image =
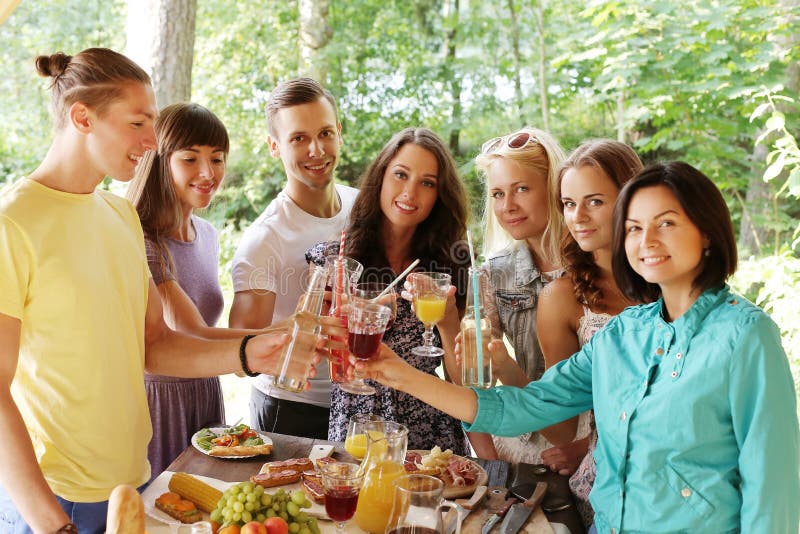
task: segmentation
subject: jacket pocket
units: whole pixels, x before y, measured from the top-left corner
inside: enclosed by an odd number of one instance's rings
[[[679,499],[685,502],[701,516],[707,516],[713,513],[715,507],[709,502],[705,498],[692,484],[671,465],[668,462],[663,469],[662,474],[670,488],[675,494],[676,499]]]
[[[508,332],[512,326],[511,322],[514,315],[524,311],[534,309],[536,305],[536,296],[530,292],[526,292],[503,290],[497,290],[495,294],[498,313],[504,331]]]

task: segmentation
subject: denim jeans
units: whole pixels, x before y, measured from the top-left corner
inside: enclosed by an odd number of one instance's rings
[[[80,534],[101,534],[105,531],[108,505],[108,501],[89,503],[75,503],[56,496],[59,503],[73,524],[75,524]],[[25,522],[17,510],[10,497],[2,487],[0,487],[0,533],[5,534],[32,534],[32,530]],[[141,493],[147,486],[144,485],[137,490]]]

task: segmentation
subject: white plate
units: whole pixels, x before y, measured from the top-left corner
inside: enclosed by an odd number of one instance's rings
[[[151,518],[170,527],[171,532],[177,532],[180,527],[191,525],[181,523],[155,507],[155,500],[164,493],[169,491],[168,484],[174,472],[170,471],[165,471],[155,478],[142,494],[146,514]],[[223,492],[235,484],[199,475],[192,476]],[[312,507],[303,509],[307,514],[322,520],[331,521],[325,512],[324,506],[312,501]],[[265,489],[266,493],[274,493],[277,489],[282,488],[287,491],[302,489],[300,482],[294,484]],[[204,520],[209,520],[209,514],[201,512]]]
[[[200,430],[191,437],[191,444],[199,451],[210,456],[209,451],[206,450],[199,446],[197,439]],[[259,436],[263,440],[264,444],[271,445],[273,444],[272,440],[265,434],[254,429],[250,429],[256,432]],[[218,435],[222,435],[224,431],[229,429],[231,427],[211,427],[207,429]],[[215,458],[232,459],[241,459],[254,457],[259,455],[246,455],[244,456],[214,456]]]
[[[145,513],[150,517],[162,523],[169,525],[172,531],[176,532],[178,528],[184,524],[155,507],[155,500],[163,494],[169,491],[168,485],[171,478],[174,473],[170,471],[166,471],[161,474],[149,484],[142,494],[142,498],[144,503]],[[225,491],[231,484],[215,479],[198,475],[192,475],[192,476],[221,491]],[[207,513],[201,512],[204,520],[208,520],[209,517]]]
[[[466,460],[477,466],[478,474],[476,482],[468,486],[449,486],[445,484],[442,496],[446,499],[451,499],[459,497],[465,497],[470,496],[474,493],[476,488],[481,485],[486,485],[488,480],[488,475],[484,468],[471,459],[456,455],[451,456],[461,460]],[[430,454],[431,450],[410,450],[407,452],[416,452],[423,456]],[[405,474],[415,474],[412,470]]]

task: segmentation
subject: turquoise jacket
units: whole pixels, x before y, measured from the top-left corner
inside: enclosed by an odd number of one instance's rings
[[[542,428],[594,408],[598,432],[596,481],[590,496],[598,532],[702,532],[797,533],[800,525],[800,442],[794,385],[777,326],[761,309],[724,287],[705,291],[685,314],[673,322],[664,321],[661,301],[625,309],[576,354],[549,370],[539,381],[531,382],[526,388],[502,387],[476,392],[479,404],[476,419],[466,430],[512,436]]]

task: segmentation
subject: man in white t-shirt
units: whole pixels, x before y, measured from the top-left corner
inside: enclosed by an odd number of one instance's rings
[[[334,173],[342,140],[334,97],[318,83],[310,78],[298,78],[281,83],[271,92],[266,108],[270,153],[281,159],[287,176],[286,186],[245,232],[233,258],[232,275],[235,293],[228,324],[233,328],[262,328],[291,316],[306,286],[309,270],[304,254],[307,249],[318,242],[339,239],[357,193],[355,188],[334,184]],[[267,431],[323,439],[327,439],[331,384],[327,365],[322,363],[309,391],[294,394],[276,387],[271,376],[261,375],[252,380],[250,411],[252,427]]]

